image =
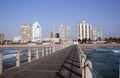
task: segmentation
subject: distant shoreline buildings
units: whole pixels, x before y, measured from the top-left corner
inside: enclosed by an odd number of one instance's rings
[[[37,42],[41,43],[42,41],[45,42],[43,41],[47,42],[51,42],[51,40],[55,40],[55,42],[64,41],[70,41],[71,39],[71,28],[68,26],[66,26],[60,25],[59,29],[59,33],[51,32],[50,34],[50,38],[46,38],[42,40],[42,29],[38,22],[33,23],[35,24],[26,24],[22,26],[21,27],[20,33],[21,31],[20,37],[21,43],[32,42]],[[88,41],[98,41],[102,40],[102,30],[99,28],[92,28],[92,25],[84,21],[80,22],[78,22],[77,25],[77,31],[76,29],[77,33],[77,39],[81,41],[85,40]],[[15,38],[18,39],[20,38]]]
[[[42,28],[38,22],[36,22],[32,24],[25,24],[20,27],[20,35],[19,35],[15,37],[14,36],[14,41],[12,40],[5,39],[5,35],[1,33],[0,34],[0,45],[9,44],[25,44],[30,43],[51,44],[53,42],[55,42],[57,44],[67,43],[68,44],[73,42],[74,44],[74,41],[77,45],[78,42],[83,43],[106,43],[104,42],[109,43],[115,42],[119,43],[120,42],[120,38],[113,37],[105,38],[103,41],[102,37],[103,39],[102,34],[102,29],[100,28],[93,28],[92,25],[84,21],[80,22],[78,22],[76,28],[77,36],[77,40],[72,40],[71,37],[71,30],[70,26],[68,26],[60,25],[59,29],[59,33],[55,33],[54,31],[51,32],[49,37],[43,39],[42,34]]]
[[[77,23],[77,39],[81,41],[84,40],[89,40],[98,41],[102,40],[102,30],[99,28],[93,28],[91,27],[93,26],[88,23],[84,21]]]

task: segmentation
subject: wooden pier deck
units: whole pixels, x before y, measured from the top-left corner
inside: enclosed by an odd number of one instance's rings
[[[76,50],[75,46],[72,46],[65,48],[49,55],[43,57],[30,63],[25,64],[20,66],[21,67],[16,67],[8,70],[3,73],[0,77],[1,78],[81,78],[81,74],[80,65],[78,57],[78,54]]]

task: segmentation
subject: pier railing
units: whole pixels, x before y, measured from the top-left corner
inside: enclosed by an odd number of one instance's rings
[[[80,45],[76,45],[78,46],[78,53],[80,65],[80,69],[82,73],[82,78],[97,78],[97,77],[94,71],[93,70],[92,66],[92,62],[86,59],[86,56],[82,50],[79,46]],[[35,58],[36,60],[40,58],[39,54],[40,52],[41,54],[41,57],[43,57],[52,53],[53,53],[53,47],[52,46],[49,46],[45,47],[36,47],[35,49],[35,53],[34,51]],[[21,52],[17,51],[16,54],[14,61],[15,61],[15,67],[20,67],[21,65],[21,60],[22,62],[21,57]],[[27,53],[26,52],[27,56],[26,59],[27,57],[27,61],[28,63],[32,62],[32,54],[33,56],[31,49],[32,48],[28,48]],[[2,60],[4,55],[0,54],[0,74],[4,73],[3,72],[3,60]],[[62,46],[57,46],[60,48],[61,47],[61,49],[64,48],[63,45]],[[10,60],[10,62],[12,61],[14,60]],[[39,48],[40,50],[40,51],[39,53]]]
[[[35,51],[33,55],[31,49],[32,51],[32,46],[31,48],[27,48],[26,47],[27,51],[25,58],[28,58],[26,59],[22,59],[21,54],[22,53],[26,53],[24,52],[20,52],[18,51],[15,53],[1,54],[0,55],[0,74],[4,73],[2,72],[6,70],[3,69],[4,66],[3,65],[4,62],[3,61],[4,54],[5,55],[15,54],[16,55],[15,58],[10,60],[9,58],[9,61],[5,62],[6,63],[10,62],[9,63],[14,61],[15,63],[14,67],[20,67],[21,63],[21,61],[27,61],[28,63],[32,62],[32,58],[34,54],[34,60],[36,60],[40,58],[40,54],[41,54],[41,57],[47,56],[48,55],[55,52],[53,52],[53,47],[52,46],[48,46],[46,47],[38,47],[34,48],[35,50]],[[39,51],[40,49],[40,52]]]
[[[82,78],[97,78],[97,77],[94,71],[93,72],[92,63],[91,61],[86,59],[86,56],[79,46],[78,44],[78,52],[80,64],[80,68],[82,73]]]
[[[12,67],[20,67],[22,63],[26,62],[29,63],[33,61],[34,60],[36,60],[40,58],[41,57],[43,57],[51,54],[60,50],[69,46],[70,45],[63,44],[59,45],[55,45],[53,48],[53,45],[38,45],[34,46],[28,45],[21,45],[23,46],[19,45],[15,46],[16,45],[10,46],[12,45],[8,46],[10,45],[6,46],[8,45],[0,46],[0,48],[4,49],[11,48],[19,48],[23,49],[23,48],[28,50],[24,52],[20,52],[19,51],[19,50],[15,52],[17,53],[10,53],[4,54],[0,54],[0,76],[3,72],[4,71]],[[4,61],[3,59],[4,55],[10,55],[11,54],[15,54],[15,57],[12,59],[7,60],[9,61]],[[13,65],[9,67],[4,69],[5,66],[3,65],[6,63],[12,63],[10,62],[14,62],[14,65]],[[24,54],[24,57],[22,57],[22,53]],[[35,49],[33,52],[32,49]]]

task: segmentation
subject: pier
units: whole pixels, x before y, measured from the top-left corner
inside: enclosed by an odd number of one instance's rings
[[[64,48],[62,44],[62,46],[57,47],[62,49],[57,50],[57,48],[54,53],[53,51],[53,47],[49,46],[51,47],[46,48],[45,52],[42,50],[43,53],[41,57],[38,56],[38,47],[36,47],[36,58],[33,62],[31,59],[31,52],[32,51],[28,50],[28,62],[24,64],[20,64],[20,54],[18,51],[16,54],[16,66],[6,70],[3,73],[2,66],[2,56],[0,53],[0,63],[1,61],[0,70],[0,78],[95,78],[95,74],[93,72],[92,67],[92,63],[86,59],[86,56],[79,46],[80,45],[76,45],[64,46]]]

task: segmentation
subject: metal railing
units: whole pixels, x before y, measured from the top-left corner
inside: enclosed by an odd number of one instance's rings
[[[82,74],[82,78],[97,78],[96,74],[95,73],[92,68],[92,62],[86,59],[86,56],[79,46],[80,45],[76,45],[78,46],[78,52],[80,64],[80,66]]]
[[[13,59],[15,60],[10,60],[6,62],[13,62],[14,61],[15,62],[15,66],[18,67],[20,67],[21,63],[21,62],[22,61],[26,60],[26,59],[23,59],[21,60],[21,56],[20,53],[24,53],[22,52],[17,51],[16,54],[15,58]],[[51,47],[44,47],[40,48],[41,50],[41,57],[47,56],[48,55],[52,53],[53,53],[53,47],[49,46]],[[26,56],[27,60],[27,61],[29,64],[32,60],[32,55],[33,55],[30,48],[29,47],[27,54],[26,52],[27,55]],[[2,74],[4,70],[3,67],[3,62],[4,64],[3,60],[4,54],[0,54],[0,74]],[[36,48],[34,55],[35,55],[35,60],[39,59],[40,57],[39,55],[40,51],[39,53],[39,48]],[[14,54],[16,53],[7,53],[9,54],[5,54],[5,55]]]

